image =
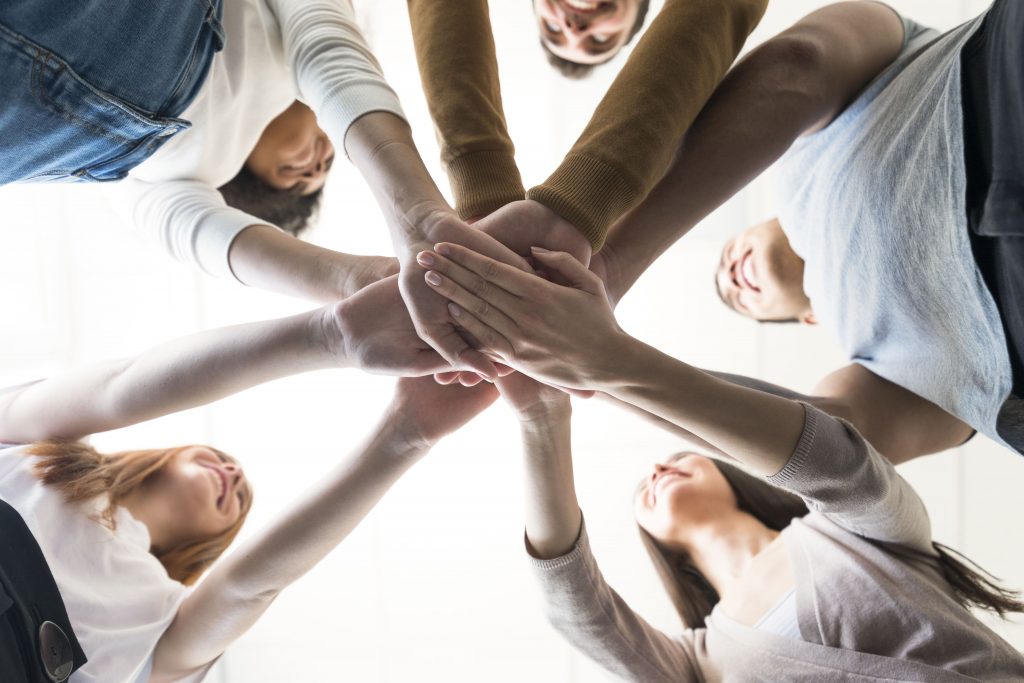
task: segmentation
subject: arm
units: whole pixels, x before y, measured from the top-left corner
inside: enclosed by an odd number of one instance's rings
[[[641,204],[612,226],[601,255],[612,299],[617,301],[656,258],[700,221],[779,158],[799,136],[827,125],[853,98],[899,54],[903,40],[903,26],[898,16],[888,8],[874,2],[845,2],[820,9],[751,52],[725,78],[683,139],[669,170]]]
[[[514,157],[514,146],[508,134],[503,113],[497,63],[486,0],[470,0],[466,2],[438,2],[434,0],[408,0],[408,8],[423,88],[438,135],[442,160],[451,182],[457,213],[465,220],[489,214],[510,202],[524,198],[525,191]]]
[[[765,11],[767,0],[668,0],[599,105],[589,123],[558,169],[542,184],[529,190],[527,195],[577,227],[589,239],[595,251],[600,249],[610,224],[643,199],[667,168],[675,146],[710,96]]]
[[[567,254],[535,252],[534,256],[542,266],[570,284],[566,287],[530,277],[454,245],[438,245],[439,253],[423,254],[420,260],[437,275],[435,288],[454,302],[453,315],[469,332],[511,366],[551,383],[576,389],[596,389],[672,423],[766,476],[779,471],[792,453],[803,427],[803,410],[793,399],[806,397],[754,380],[725,375],[717,377],[689,366],[626,335],[615,323],[602,281]],[[969,428],[924,400],[855,366],[828,378],[817,387],[812,402],[865,428],[866,436],[896,462],[961,443],[970,434]]]
[[[419,341],[397,294],[397,283],[392,277],[343,302],[291,317],[210,330],[160,345],[133,358],[110,361],[20,388],[0,396],[0,442],[25,443],[53,439],[78,439],[93,433],[123,427],[171,413],[206,404],[267,381],[311,370],[334,367],[355,367],[398,374],[429,374],[447,365]]]
[[[567,395],[521,375],[513,375],[497,381],[503,396],[512,406],[520,420],[525,471],[526,544],[542,589],[548,617],[554,627],[579,650],[623,679],[647,682],[696,681],[692,669],[693,647],[690,638],[673,639],[652,627],[631,609],[605,581],[592,556],[576,498],[572,472],[570,425],[571,409]]]
[[[215,566],[179,609],[178,614],[157,645],[154,657],[153,681],[172,681],[207,665],[253,625],[282,590],[309,571],[334,548],[363,520],[390,487],[443,436],[456,430],[491,403],[498,396],[490,384],[470,389],[437,386],[430,377],[416,380],[400,380],[394,400],[369,438],[339,467],[300,498],[289,510]]]

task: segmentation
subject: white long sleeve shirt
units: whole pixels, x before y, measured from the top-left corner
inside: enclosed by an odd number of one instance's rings
[[[234,278],[227,258],[232,241],[244,228],[267,222],[227,206],[217,189],[240,171],[265,127],[297,99],[305,103],[317,114],[318,122],[337,148],[343,148],[346,131],[357,118],[372,111],[388,111],[405,118],[395,92],[386,84],[381,70],[357,27],[351,0],[224,0],[223,23],[226,36],[225,48],[214,57],[208,76],[196,98],[181,116],[193,126],[177,135],[109,191],[112,202],[128,223],[159,243],[175,258],[214,276]]]

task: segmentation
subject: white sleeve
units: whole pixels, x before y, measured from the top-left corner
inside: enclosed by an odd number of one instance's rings
[[[387,111],[405,119],[397,96],[386,82],[379,64],[371,52],[355,21],[351,0],[267,0],[279,23],[286,57],[294,73],[298,89],[304,101],[317,115],[319,124],[337,146],[343,147],[346,131],[357,118],[374,111]]]
[[[144,234],[147,240],[156,241],[175,259],[194,266],[206,273],[218,277],[236,279],[229,265],[228,254],[234,238],[247,227],[254,225],[268,225],[266,221],[228,206],[218,190],[202,182],[187,180],[164,181],[152,183],[130,177],[118,183],[109,185],[108,197],[124,221],[134,229]]]

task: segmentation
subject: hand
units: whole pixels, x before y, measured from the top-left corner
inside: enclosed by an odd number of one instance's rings
[[[625,293],[622,289],[622,274],[620,266],[615,254],[607,242],[602,250],[593,256],[589,265],[589,269],[598,276],[604,285],[605,292],[613,311]]]
[[[617,326],[601,280],[569,254],[535,249],[532,254],[540,266],[570,284],[562,286],[522,272],[457,245],[439,244],[436,252],[422,252],[418,261],[426,270],[424,281],[452,302],[449,308],[453,320],[475,337],[486,351],[496,355],[505,363],[538,379],[573,389],[594,388],[617,367],[631,339]]]
[[[560,390],[541,383],[521,373],[513,373],[497,380],[495,384],[503,397],[516,413],[521,423],[534,423],[552,420],[567,419],[571,411],[569,396]]]
[[[522,256],[531,256],[531,247],[538,246],[553,251],[561,251],[569,253],[586,266],[591,260],[591,245],[585,236],[572,224],[544,205],[532,200],[522,200],[508,204],[474,224],[476,228],[492,237]]]
[[[333,306],[330,310],[331,347],[334,352],[346,359],[348,363],[367,371],[382,374],[413,376],[427,375],[449,367],[448,363],[417,336],[406,307],[399,293],[398,276],[392,276],[365,288],[353,296]]]
[[[420,232],[402,259],[400,282],[402,296],[407,305],[417,332],[421,338],[440,353],[452,367],[472,370],[491,380],[498,375],[492,362],[474,348],[463,336],[448,314],[445,300],[424,282],[422,270],[415,262],[416,250],[431,249],[438,241],[460,244],[496,259],[502,263],[533,272],[526,261],[493,239],[467,225],[450,212],[435,212],[417,228]]]
[[[494,386],[486,383],[472,388],[457,386],[441,386],[428,377],[399,379],[391,408],[394,419],[402,422],[401,433],[410,446],[421,449],[432,447],[442,438],[462,427],[496,400],[498,392]]]

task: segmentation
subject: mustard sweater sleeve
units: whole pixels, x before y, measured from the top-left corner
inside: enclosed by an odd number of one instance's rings
[[[502,106],[498,70],[488,11],[488,0],[407,0],[421,79],[440,143],[442,160],[450,180],[458,213],[464,219],[485,215],[512,201],[524,199],[525,190],[514,160],[514,147],[507,130]]]
[[[609,227],[621,216],[639,203],[665,173],[682,137],[714,91],[766,9],[767,0],[668,0],[601,102],[586,128],[556,171],[544,183],[529,190],[526,196],[547,206],[583,231],[596,251],[602,246]]]

